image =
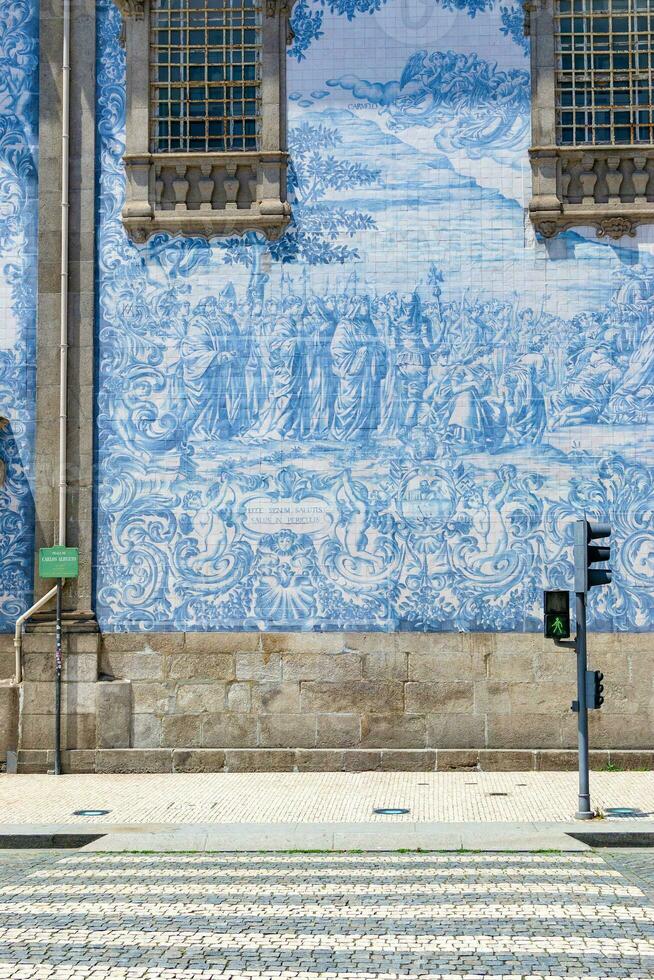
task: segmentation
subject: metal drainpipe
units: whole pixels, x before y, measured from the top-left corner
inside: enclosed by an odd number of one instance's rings
[[[61,196],[60,200],[61,218],[60,303],[60,338],[59,457],[58,510],[58,545],[65,545],[66,541],[67,470],[67,411],[68,367],[68,288],[69,284],[68,261],[69,226],[69,141],[70,97],[70,0],[63,0],[62,92],[61,165]],[[17,619],[15,630],[15,678],[18,685],[22,680],[22,624],[57,594],[58,586],[55,586]]]
[[[67,455],[68,321],[68,295],[69,283],[68,260],[69,234],[69,128],[70,106],[70,0],[63,0],[62,102],[61,167],[61,224],[60,309],[60,397],[59,420],[59,496],[58,519],[58,544],[62,546],[66,545],[66,522],[67,484],[66,479]]]
[[[51,599],[55,597],[57,592],[57,586],[54,586],[50,591],[43,596],[32,606],[21,615],[16,622],[15,629],[14,645],[15,649],[15,683],[19,685],[22,681],[22,627],[24,622],[28,619]]]

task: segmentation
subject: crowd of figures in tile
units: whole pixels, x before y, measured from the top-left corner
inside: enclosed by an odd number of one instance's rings
[[[593,436],[564,450],[548,443],[548,434],[586,425],[601,433],[606,422],[635,433],[654,411],[651,379],[654,366],[653,273],[643,266],[628,267],[606,309],[564,320],[537,309],[465,295],[458,301],[445,301],[443,276],[432,266],[427,281],[406,294],[366,292],[353,274],[340,291],[313,292],[310,275],[283,274],[274,288],[262,273],[252,274],[241,296],[229,281],[218,294],[191,303],[182,280],[166,291],[144,272],[123,280],[119,291],[121,372],[103,394],[99,429],[111,473],[99,501],[109,532],[101,543],[99,605],[108,624],[168,628],[199,628],[533,629],[539,626],[542,582],[566,589],[570,581],[571,522],[583,512],[614,520],[616,583],[611,592],[592,597],[593,623],[604,628],[651,629],[653,611],[648,579],[652,537],[642,500],[654,491],[653,470],[617,454],[598,456]],[[563,497],[547,478],[547,465],[567,467]],[[127,591],[123,583],[127,567],[141,570]]]
[[[264,285],[253,283],[246,296],[238,297],[231,282],[220,293],[193,304],[155,293],[149,314],[155,322],[166,315],[179,358],[169,362],[170,392],[181,442],[215,443],[235,438],[242,441],[310,439],[359,442],[373,439],[412,440],[419,429],[441,446],[451,444],[458,453],[485,450],[496,454],[509,447],[541,443],[548,429],[603,422],[643,423],[654,409],[651,379],[654,374],[654,275],[641,267],[628,271],[608,311],[581,314],[570,321],[511,302],[480,299],[468,294],[456,302],[442,301],[440,273],[433,267],[430,283],[407,294],[361,292],[353,282],[342,292],[317,294],[283,275],[278,297],[266,297]]]

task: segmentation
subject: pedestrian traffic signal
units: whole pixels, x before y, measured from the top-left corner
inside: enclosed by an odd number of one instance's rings
[[[569,591],[544,591],[544,634],[546,638],[561,639],[570,637],[570,624]]]
[[[589,521],[584,518],[575,522],[574,533],[574,557],[575,593],[587,593],[592,587],[610,584],[612,577],[612,572],[609,568],[596,569],[591,567],[596,563],[610,561],[610,544],[596,545],[591,544],[592,540],[609,538],[611,534],[611,528],[609,524]]]
[[[604,688],[602,683],[604,676],[602,672],[597,670],[596,671],[586,670],[586,695],[587,707],[590,709],[599,709],[604,702],[603,692]]]

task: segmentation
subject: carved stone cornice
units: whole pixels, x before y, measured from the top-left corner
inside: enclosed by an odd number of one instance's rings
[[[652,223],[654,218],[645,218],[641,215],[606,217],[601,219],[589,212],[566,213],[554,218],[550,212],[539,213],[531,211],[530,216],[535,229],[543,238],[550,239],[563,231],[582,226],[594,227],[599,237],[608,237],[617,240],[626,235],[634,238],[638,224]]]
[[[524,16],[523,29],[524,36],[531,37],[531,26],[532,16],[543,8],[545,0],[522,0],[521,6],[522,6]]]
[[[241,237],[248,232],[257,231],[270,241],[280,239],[288,224],[288,216],[282,221],[274,222],[262,215],[250,215],[243,219],[228,219],[223,215],[221,220],[212,222],[200,217],[188,215],[184,218],[156,214],[151,220],[122,219],[130,240],[137,244],[143,244],[155,234],[160,233],[210,240],[217,237]]]
[[[536,230],[545,238],[552,238],[561,231],[580,226],[594,226],[599,237],[618,239],[624,236],[635,236],[638,225],[654,223],[654,147],[639,145],[591,146],[567,147],[551,146],[533,147],[530,151],[533,185],[533,195],[529,205],[530,216]]]
[[[145,0],[115,0],[116,5],[125,19],[130,17],[139,20],[143,20],[145,9]]]
[[[623,216],[607,217],[596,223],[599,237],[609,237],[617,240],[625,235],[635,238],[636,232],[636,228],[639,221],[638,216],[629,217],[622,215]]]
[[[285,16],[290,20],[296,0],[265,0],[265,7],[266,15],[270,17],[277,16],[275,15]]]

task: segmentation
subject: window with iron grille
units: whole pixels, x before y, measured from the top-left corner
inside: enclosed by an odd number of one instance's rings
[[[555,0],[557,140],[558,145],[653,143],[654,134],[653,104],[654,98],[654,3],[650,0]]]
[[[546,239],[572,227],[591,229],[600,237],[636,236],[638,225],[654,223],[654,0],[523,0],[526,33],[530,36],[532,145],[529,150],[533,192],[527,208],[535,230]]]
[[[257,150],[260,127],[261,45],[261,8],[257,0],[153,0],[151,18],[150,74],[151,120],[150,143],[153,152]]]
[[[122,37],[126,50],[126,124],[124,161],[127,186],[121,219],[128,234],[138,244],[158,232],[206,237],[238,235],[255,230],[272,239],[281,236],[291,220],[291,208],[287,199],[286,48],[293,36],[290,24],[294,0],[115,0],[124,16]]]

